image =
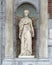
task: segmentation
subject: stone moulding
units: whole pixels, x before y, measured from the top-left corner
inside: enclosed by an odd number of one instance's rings
[[[23,64],[28,65],[50,65],[50,61],[47,59],[36,59],[38,58],[32,59],[23,59],[17,58],[19,59],[15,58],[17,59],[4,59],[2,65],[25,65]]]

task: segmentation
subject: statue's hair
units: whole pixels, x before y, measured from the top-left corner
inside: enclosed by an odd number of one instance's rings
[[[29,15],[29,10],[24,10],[24,14],[26,12],[28,12]]]

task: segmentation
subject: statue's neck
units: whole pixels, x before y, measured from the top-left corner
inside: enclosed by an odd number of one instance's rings
[[[25,18],[28,18],[28,16],[25,16]]]

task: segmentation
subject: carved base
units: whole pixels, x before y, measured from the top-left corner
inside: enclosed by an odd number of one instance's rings
[[[30,58],[28,59],[35,58],[35,56],[34,56],[20,56],[17,58],[28,58],[26,59]]]

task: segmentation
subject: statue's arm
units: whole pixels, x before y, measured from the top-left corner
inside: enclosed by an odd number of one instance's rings
[[[34,36],[34,29],[32,24],[32,20],[31,23],[31,32],[33,38]]]
[[[21,39],[22,34],[23,30],[23,24],[22,19],[19,23],[19,38]]]
[[[21,40],[22,29],[22,25],[20,20],[19,25],[19,37]]]
[[[19,27],[19,37],[21,40],[21,31]]]

